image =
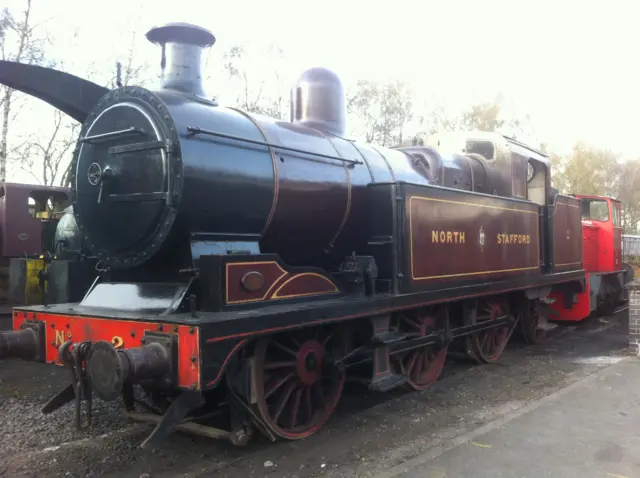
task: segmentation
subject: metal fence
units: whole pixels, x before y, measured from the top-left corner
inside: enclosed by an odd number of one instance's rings
[[[630,257],[634,257],[640,259],[640,235],[622,235],[623,243],[623,256]]]

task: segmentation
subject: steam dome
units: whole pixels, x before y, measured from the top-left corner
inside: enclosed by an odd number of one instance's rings
[[[316,67],[304,71],[294,85],[291,91],[291,122],[332,134],[343,137],[346,131],[346,106],[344,88],[340,79],[336,73],[326,68]]]

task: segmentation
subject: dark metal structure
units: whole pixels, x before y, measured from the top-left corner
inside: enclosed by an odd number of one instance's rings
[[[106,401],[122,396],[131,417],[159,423],[145,445],[154,446],[176,427],[245,444],[255,429],[272,438],[300,439],[311,435],[325,423],[337,405],[347,373],[364,377],[375,391],[404,386],[423,390],[438,378],[448,353],[461,354],[483,364],[498,360],[516,327],[530,343],[544,340],[544,304],[553,290],[571,295],[584,289],[579,200],[552,191],[548,156],[510,138],[488,133],[466,134],[448,149],[443,136],[431,144],[390,149],[346,139],[344,87],[335,73],[318,67],[302,74],[291,93],[291,122],[280,121],[217,105],[203,88],[201,66],[204,49],[216,41],[209,31],[188,24],[171,24],[150,30],[146,38],[162,47],[162,85],[155,91],[131,86],[104,92],[86,116],[73,159],[73,208],[85,244],[100,262],[97,280],[80,303],[15,308],[13,332],[0,335],[0,356],[15,356],[65,365],[73,371],[73,382],[45,406],[45,414],[75,399],[80,427],[80,404],[96,395]],[[134,411],[134,385],[146,391],[147,414]],[[210,410],[217,407],[229,409],[224,424],[206,423]]]
[[[0,317],[5,315],[10,319],[12,306],[31,304],[67,302],[71,299],[80,301],[95,277],[95,261],[87,260],[80,233],[77,227],[71,204],[71,188],[4,182],[0,188]]]
[[[51,250],[57,225],[63,210],[71,201],[71,192],[70,188],[4,182],[0,187],[0,315],[11,315],[11,306],[23,304],[36,304],[42,302],[42,292],[39,284],[38,273],[46,268],[42,255],[45,250]]]

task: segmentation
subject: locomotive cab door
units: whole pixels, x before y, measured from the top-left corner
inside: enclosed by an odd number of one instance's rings
[[[537,204],[544,213],[540,214],[539,218],[540,256],[541,267],[546,267],[551,261],[549,255],[553,249],[550,245],[552,238],[552,233],[548,216],[548,205],[553,203],[555,199],[551,193],[548,165],[533,158],[528,158],[526,164],[526,199]]]
[[[622,220],[622,207],[620,202],[615,200],[611,200],[613,223],[613,239],[614,261],[614,270],[620,270],[624,269],[622,255],[622,233],[623,229]]]
[[[548,170],[547,165],[530,157],[527,162],[527,199],[541,206],[547,205],[548,189]]]

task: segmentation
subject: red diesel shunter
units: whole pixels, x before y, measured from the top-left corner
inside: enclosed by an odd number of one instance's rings
[[[575,294],[560,291],[554,292],[551,296],[555,301],[551,306],[553,310],[549,318],[556,321],[567,322],[581,321],[592,314],[609,315],[614,313],[616,309],[628,302],[628,295],[625,285],[634,278],[634,271],[631,265],[623,263],[622,248],[622,206],[619,200],[597,196],[575,195],[580,201],[582,224],[583,263],[586,273],[586,287],[583,292]]]

